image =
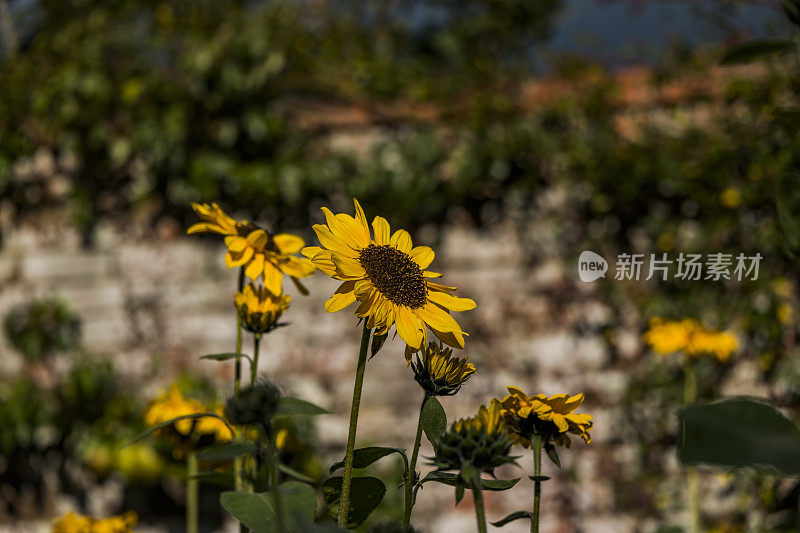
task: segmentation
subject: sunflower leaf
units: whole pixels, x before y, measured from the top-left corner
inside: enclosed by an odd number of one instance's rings
[[[372,464],[382,458],[391,454],[396,453],[402,456],[405,466],[405,470],[408,470],[408,461],[405,449],[388,447],[364,447],[366,448],[355,449],[353,457],[353,468],[364,468]],[[345,459],[332,464],[328,472],[331,474],[338,469],[343,468],[345,464]]]
[[[466,488],[463,482],[458,481],[456,485],[455,486],[455,493],[456,505],[458,505],[463,498],[465,494],[465,490]]]
[[[507,524],[514,521],[521,519],[533,519],[533,514],[529,511],[518,511],[508,515],[502,519],[495,522],[491,522],[492,525],[496,527],[502,527]]]
[[[228,428],[233,434],[233,431],[229,424],[221,417],[215,413],[207,412],[205,413],[197,413],[175,417],[150,428],[140,433],[124,444],[122,448],[127,447],[147,437],[158,430],[171,425],[178,421],[188,419],[197,419],[205,417],[213,417],[222,420]]]
[[[217,486],[228,489],[232,489],[234,486],[234,478],[233,474],[228,472],[206,471],[187,477],[187,479],[196,479],[204,483]]]
[[[278,469],[282,472],[288,476],[307,483],[315,483],[314,479],[310,477],[305,475],[298,471],[284,464],[278,464]]]
[[[771,404],[763,400],[755,398],[740,397],[726,399],[706,404],[693,405],[680,411],[679,457],[684,464],[707,464],[730,468],[749,467],[764,467],[776,469],[787,475],[800,474],[800,456],[796,453],[800,446],[800,431],[794,423]]]
[[[272,496],[269,492],[259,493],[249,493],[228,491],[221,494],[220,503],[226,511],[255,533],[272,533],[278,529],[277,516],[274,509]],[[293,481],[287,481],[279,486],[285,519],[288,523],[290,530],[301,531],[313,522],[316,504],[316,500],[313,488],[306,484]]]
[[[545,476],[542,475],[538,476],[529,476],[527,477],[533,481],[537,481],[542,482],[551,479],[549,476]]]
[[[372,477],[352,477],[350,507],[347,522],[347,528],[352,529],[362,524],[381,502],[387,489],[380,479]],[[343,480],[341,475],[327,479],[322,486],[324,500],[329,507],[331,515],[334,519],[338,516]]]
[[[328,410],[302,399],[290,397],[285,397],[280,399],[277,410],[274,417],[299,415],[312,416],[321,415],[330,413]]]
[[[432,471],[424,478],[419,483],[420,486],[427,482],[436,482],[450,486],[457,487],[459,483],[463,483],[458,475],[452,473],[436,471]],[[520,478],[506,480],[498,479],[481,479],[481,486],[483,490],[496,491],[501,491],[509,489],[518,483]]]
[[[202,460],[221,461],[227,461],[245,455],[254,455],[256,448],[254,442],[229,442],[208,448],[199,453],[198,458]]]
[[[370,359],[376,355],[380,351],[384,344],[389,334],[387,333],[380,335],[372,335],[371,342],[371,346],[370,348],[371,352]]]
[[[561,470],[562,466],[555,447],[552,443],[545,443],[545,450],[548,457],[551,461],[553,463]]]
[[[252,365],[252,361],[249,355],[241,353],[235,353],[225,353],[209,354],[201,356],[200,359],[219,361],[227,361],[233,359],[244,358],[248,360]]]
[[[428,440],[432,443],[446,430],[447,422],[446,414],[443,407],[436,397],[429,396],[422,409],[420,416],[420,423]]]

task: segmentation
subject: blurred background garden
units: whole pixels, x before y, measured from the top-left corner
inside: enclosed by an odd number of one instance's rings
[[[460,319],[478,372],[455,401],[442,399],[450,419],[467,415],[514,383],[531,393],[585,392],[584,410],[594,415],[593,443],[575,442],[558,469],[548,463],[542,527],[545,532],[688,532],[683,469],[676,454],[677,417],[684,391],[676,359],[650,351],[641,338],[652,317],[690,318],[737,335],[738,348],[729,361],[698,363],[699,398],[746,394],[769,398],[796,420],[800,417],[797,262],[789,255],[776,222],[775,187],[778,177],[800,165],[797,123],[776,121],[780,109],[796,104],[800,81],[794,55],[746,65],[719,66],[725,47],[752,38],[794,35],[777,2],[721,2],[553,0],[239,0],[0,0],[0,531],[48,531],[54,519],[70,509],[102,517],[134,510],[144,531],[183,531],[183,461],[153,438],[121,446],[144,428],[147,404],[175,382],[187,397],[223,404],[233,369],[198,356],[233,350],[235,272],[226,268],[218,239],[184,235],[195,219],[190,202],[217,202],[235,217],[317,241],[309,226],[322,221],[319,206],[349,212],[356,196],[370,218],[380,214],[438,252],[434,267],[479,306]],[[282,462],[321,483],[343,452],[358,339],[352,314],[326,314],[322,306],[336,284],[320,275],[308,279],[309,296],[293,292],[288,322],[262,345],[262,370],[288,392],[327,408],[333,414],[284,424]],[[709,532],[796,531],[800,483],[765,471],[700,469],[702,523]],[[762,255],[758,280],[579,280],[576,260],[585,249],[610,259],[624,253]],[[419,391],[397,341],[368,363],[358,442],[407,447],[415,432]],[[422,490],[413,521],[422,531],[469,531],[474,519],[469,497],[454,508],[452,488],[430,484]],[[511,491],[485,495],[490,521],[529,504],[531,486],[521,470],[503,466],[502,472],[524,480]],[[201,492],[201,531],[236,530],[217,502],[221,489],[204,482]],[[387,496],[362,530],[402,513],[402,492],[387,481]],[[402,463],[389,457],[374,467],[385,479],[396,480]],[[527,524],[513,523],[503,531],[526,531]]]

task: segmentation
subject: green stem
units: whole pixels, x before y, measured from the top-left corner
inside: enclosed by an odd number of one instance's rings
[[[350,502],[350,495],[358,415],[359,411],[363,382],[367,358],[367,354],[371,331],[366,325],[366,320],[363,329],[355,379],[349,426],[348,440],[346,449],[345,466],[338,518],[338,526],[345,529],[348,521]]]
[[[474,501],[476,513],[476,518],[478,530],[479,533],[486,533],[487,529],[483,499],[480,479],[480,475],[478,473],[473,480],[472,485]]]
[[[233,461],[234,487],[237,492],[243,490],[243,463],[241,457],[236,457]],[[241,353],[242,349],[242,322],[237,310],[236,317],[236,330],[235,353]],[[235,364],[234,391],[237,395],[241,386],[241,357],[236,357]],[[237,290],[240,291],[244,288],[245,274],[245,269],[243,265],[239,271]],[[247,533],[247,528],[240,522],[240,533]],[[237,434],[233,437],[237,440],[242,436],[237,430]]]
[[[269,449],[267,454],[269,463],[270,486],[273,502],[278,523],[278,529],[279,533],[285,533],[286,529],[282,506],[282,499],[279,491],[278,476],[278,450],[274,440],[274,435],[269,437],[270,443]]]
[[[198,533],[198,513],[199,491],[199,482],[197,478],[198,470],[198,463],[196,451],[189,451],[187,457],[187,467],[186,498],[186,529],[187,533]]]
[[[254,386],[256,381],[259,356],[261,335],[259,334],[255,334],[253,342],[253,361],[251,367],[250,385]]]
[[[425,405],[430,395],[426,392],[422,401],[416,434],[410,464],[405,476],[405,503],[403,519],[402,523],[403,531],[409,526],[414,502],[413,501],[414,496],[413,491],[414,486],[415,470],[421,441],[422,429],[422,413]]]
[[[700,502],[700,491],[698,474],[695,468],[691,466],[687,468],[687,491],[688,505],[690,513],[690,533],[700,533],[701,529]],[[689,362],[683,366],[684,374],[684,405],[688,406],[696,401],[697,395],[697,378],[696,369],[693,362]]]
[[[543,442],[541,435],[534,435],[533,440],[534,479],[534,491],[533,514],[530,529],[531,533],[539,533],[539,523],[541,492],[541,455]]]

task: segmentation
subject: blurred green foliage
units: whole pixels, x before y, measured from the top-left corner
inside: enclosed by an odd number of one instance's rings
[[[68,307],[64,301],[57,299],[49,299],[34,301],[18,305],[9,310],[4,318],[3,325],[5,335],[13,347],[19,351],[29,362],[36,362],[58,353],[73,351],[78,347],[80,340],[80,320]]]

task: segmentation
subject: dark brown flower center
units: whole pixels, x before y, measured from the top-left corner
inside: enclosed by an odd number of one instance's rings
[[[360,251],[359,262],[366,272],[368,278],[383,295],[394,303],[407,306],[413,309],[420,308],[427,302],[427,286],[424,280],[422,271],[409,255],[390,245],[381,245],[371,244]]]

